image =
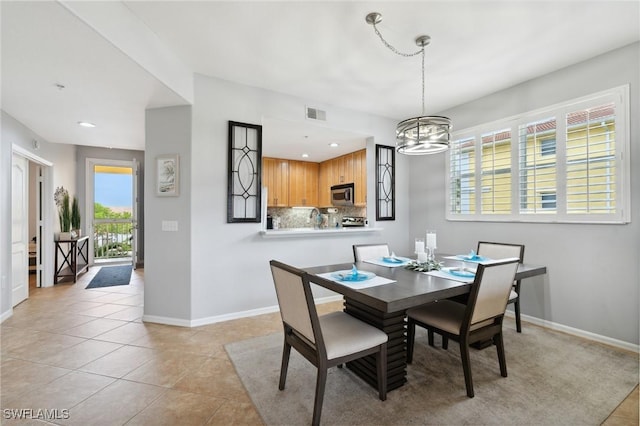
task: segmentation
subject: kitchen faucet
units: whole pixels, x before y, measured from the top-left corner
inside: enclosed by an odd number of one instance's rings
[[[314,223],[314,229],[318,229],[321,227],[322,221],[322,216],[318,208],[314,207],[313,207],[308,218],[312,220],[314,212],[316,213],[316,219]]]

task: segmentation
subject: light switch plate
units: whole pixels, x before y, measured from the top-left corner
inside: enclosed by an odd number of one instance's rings
[[[163,220],[162,223],[162,231],[173,232],[177,232],[178,230],[178,223],[177,221]]]

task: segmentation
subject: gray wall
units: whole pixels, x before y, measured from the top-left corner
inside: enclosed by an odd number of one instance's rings
[[[37,156],[53,163],[49,188],[44,189],[49,192],[48,196],[52,198],[54,189],[59,186],[63,186],[69,190],[70,194],[75,194],[76,166],[75,158],[76,146],[50,143],[3,111],[2,112],[0,150],[0,280],[2,284],[0,292],[0,318],[5,319],[12,312],[11,267],[11,177],[12,147],[15,144]],[[54,244],[53,246],[54,233],[59,230],[57,211],[44,219],[51,222],[53,231],[48,237],[43,240],[43,250],[47,250],[53,256]],[[39,149],[35,150],[33,146],[33,140],[37,140],[41,143]],[[52,275],[44,277],[45,283],[52,284]]]
[[[635,344],[639,341],[640,228],[640,140],[639,104],[640,100],[640,42],[452,109],[443,113],[451,118],[456,129],[460,130],[625,84],[630,84],[631,118],[631,161],[632,223],[623,225],[454,222],[445,220],[445,156],[436,156],[412,158],[410,191],[412,195],[410,228],[412,235],[421,235],[428,229],[437,229],[439,251],[454,253],[466,252],[475,247],[478,240],[486,240],[522,243],[526,244],[525,261],[548,266],[548,273],[545,277],[526,280],[523,284],[521,305],[523,314],[564,326]]]
[[[145,151],[103,148],[101,147],[77,146],[77,191],[82,220],[82,226],[85,232],[87,223],[86,206],[86,159],[91,158],[107,160],[113,160],[130,161],[134,159],[138,162],[139,166],[138,189],[138,262],[139,266],[143,266],[144,260],[144,178],[144,167]]]
[[[200,324],[258,312],[275,307],[277,303],[267,261],[274,258],[299,266],[352,261],[352,244],[369,242],[388,241],[398,253],[411,247],[407,232],[408,214],[408,162],[404,159],[398,159],[397,188],[398,199],[396,221],[380,223],[384,231],[367,235],[285,239],[266,239],[259,235],[261,225],[257,223],[226,223],[227,192],[227,126],[229,120],[261,124],[263,117],[302,121],[307,100],[196,75],[196,99],[193,109],[192,140],[186,140],[185,117],[179,109],[173,108],[149,111],[147,117],[147,135],[146,150],[147,172],[145,285],[145,319],[187,325]],[[320,105],[329,112],[329,126],[371,136],[368,142],[367,164],[369,185],[367,199],[374,200],[373,147],[375,143],[393,144],[394,122],[382,118]],[[151,191],[153,168],[148,165],[156,154],[178,152],[186,158],[181,160],[181,196],[173,199],[155,197]],[[159,232],[162,220],[179,220],[179,233]],[[376,218],[372,201],[368,208],[368,218]],[[318,297],[332,296],[331,292],[315,289]],[[177,127],[181,135],[172,134]]]
[[[192,114],[190,106],[180,106],[148,110],[146,114],[145,181],[145,248],[145,281],[144,308],[145,320],[158,321],[179,325],[188,325],[183,322],[191,318],[192,271],[191,227],[191,126]],[[156,157],[165,154],[179,154],[179,197],[157,197],[155,190]],[[175,232],[162,230],[162,221],[176,221],[179,229]],[[206,251],[206,246],[199,249]]]

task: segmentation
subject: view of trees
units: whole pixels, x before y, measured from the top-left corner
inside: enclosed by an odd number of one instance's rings
[[[97,202],[94,205],[95,232],[94,239],[94,255],[96,258],[113,257],[126,257],[131,255],[131,241],[132,231],[130,222],[120,223],[115,221],[131,219],[132,215],[130,211],[122,211],[118,212]],[[105,220],[109,221],[109,223],[99,223]]]

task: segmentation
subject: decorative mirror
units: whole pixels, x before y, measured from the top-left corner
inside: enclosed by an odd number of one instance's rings
[[[228,210],[227,223],[261,222],[261,183],[262,143],[262,126],[229,121],[228,156]]]
[[[381,145],[376,145],[376,153],[375,157],[376,171],[376,220],[380,221],[387,220],[395,220],[395,148]]]

